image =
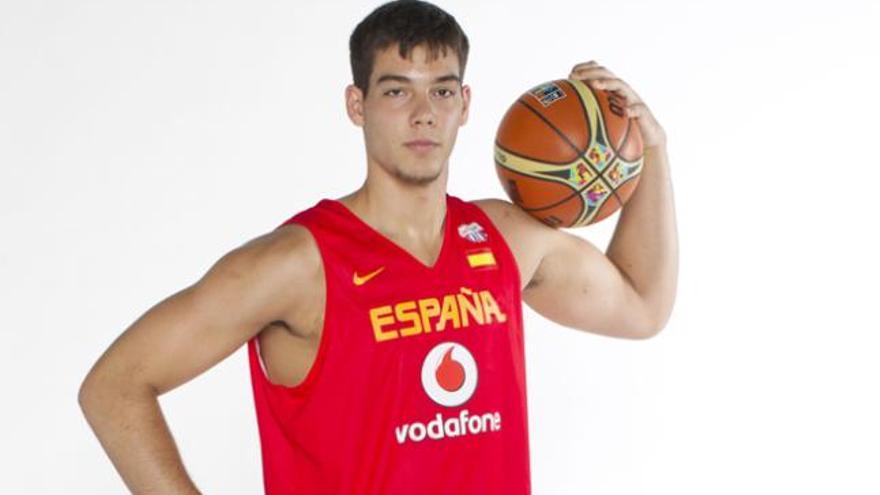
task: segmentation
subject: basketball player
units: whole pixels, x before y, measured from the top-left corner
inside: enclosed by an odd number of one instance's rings
[[[541,223],[505,200],[465,201],[447,193],[448,161],[458,131],[467,121],[471,91],[462,84],[469,42],[453,17],[429,3],[401,0],[380,6],[357,26],[350,39],[353,82],[344,93],[350,120],[364,131],[368,174],[362,186],[344,198],[322,199],[264,234],[223,255],[200,280],[155,305],[137,320],[102,355],[83,382],[78,400],[93,430],[129,489],[135,493],[200,493],[185,470],[156,398],[199,375],[246,344],[261,443],[265,493],[272,494],[530,494],[529,458],[521,300],[552,321],[576,329],[620,338],[645,339],[663,329],[673,306],[677,274],[677,244],[665,133],[632,88],[594,61],[576,65],[568,76],[618,92],[640,127],[647,155],[640,185],[622,212],[606,255],[581,238]]]

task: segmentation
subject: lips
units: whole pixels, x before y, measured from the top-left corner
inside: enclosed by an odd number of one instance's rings
[[[436,146],[440,144],[430,140],[421,139],[419,140],[415,140],[404,143],[406,146],[413,147],[427,147]]]
[[[420,140],[415,140],[404,143],[407,148],[421,156],[422,155],[427,155],[435,149],[439,147],[439,143],[430,140],[424,139],[418,139]]]

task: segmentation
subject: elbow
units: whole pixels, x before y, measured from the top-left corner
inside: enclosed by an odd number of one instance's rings
[[[655,318],[647,312],[643,312],[637,320],[630,322],[625,332],[619,332],[619,336],[634,340],[646,340],[654,337],[660,333],[665,326],[666,321],[662,318]]]
[[[643,300],[642,311],[639,313],[643,316],[639,320],[639,327],[640,329],[638,338],[643,340],[651,338],[656,336],[666,327],[671,315],[673,303],[670,301],[661,303]]]
[[[663,327],[657,326],[651,326],[640,332],[636,338],[639,340],[646,340],[654,337],[659,334]]]
[[[657,335],[660,331],[660,327],[646,324],[644,325],[630,327],[628,331],[620,333],[617,336],[632,340],[647,340]]]
[[[666,327],[670,316],[668,311],[661,316],[650,320],[651,324],[647,325],[640,334],[640,339],[645,340],[656,336]]]
[[[113,407],[118,401],[131,395],[136,388],[132,382],[115,377],[94,368],[83,380],[80,386],[77,399],[80,408],[86,417],[98,415],[102,412]]]
[[[97,379],[95,378],[94,373],[89,373],[82,382],[79,388],[77,400],[80,408],[87,417],[91,411],[93,411],[100,401],[99,400],[99,396],[106,395],[101,392],[101,386]]]

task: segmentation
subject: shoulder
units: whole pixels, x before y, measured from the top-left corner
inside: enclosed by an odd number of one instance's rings
[[[308,229],[299,224],[291,223],[251,239],[229,252],[227,256],[235,258],[242,262],[247,261],[271,266],[277,269],[286,270],[292,270],[301,269],[303,264],[313,263],[320,260],[320,254],[317,244]]]
[[[468,203],[478,207],[485,213],[496,227],[509,242],[526,243],[537,236],[546,235],[556,230],[533,217],[518,206],[506,200],[495,198],[486,198],[470,201]]]
[[[292,272],[302,273],[320,267],[321,263],[320,253],[315,240],[307,228],[299,224],[291,223],[251,239],[228,253],[226,257],[233,258],[242,264],[250,264],[254,267],[269,271],[278,271],[288,275]]]
[[[298,224],[289,224],[251,239],[223,255],[210,270],[207,279],[224,280],[223,284],[238,287],[239,297],[254,304],[274,308],[277,318],[281,317],[300,301],[308,300],[309,294],[315,292],[323,277],[323,267],[319,250],[315,241],[308,229]]]
[[[557,237],[562,233],[534,218],[520,207],[506,200],[495,198],[485,198],[467,202],[480,208],[487,216],[503,237],[517,261],[522,283],[528,284],[546,253],[552,239]]]

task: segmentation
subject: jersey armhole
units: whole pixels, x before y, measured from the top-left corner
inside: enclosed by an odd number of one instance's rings
[[[318,237],[307,223],[298,221],[294,217],[280,226],[294,223],[306,229],[313,240],[319,252],[321,259],[325,293],[322,324],[318,346],[314,360],[305,376],[298,384],[291,386],[275,383],[269,379],[267,370],[260,351],[259,334],[252,337],[249,343],[251,359],[257,363],[259,367],[258,372],[251,375],[260,375],[260,381],[270,389],[282,394],[305,398],[320,376],[332,335],[333,326],[330,322],[330,316],[334,313],[329,309],[331,298],[331,292],[333,288],[324,249]]]

